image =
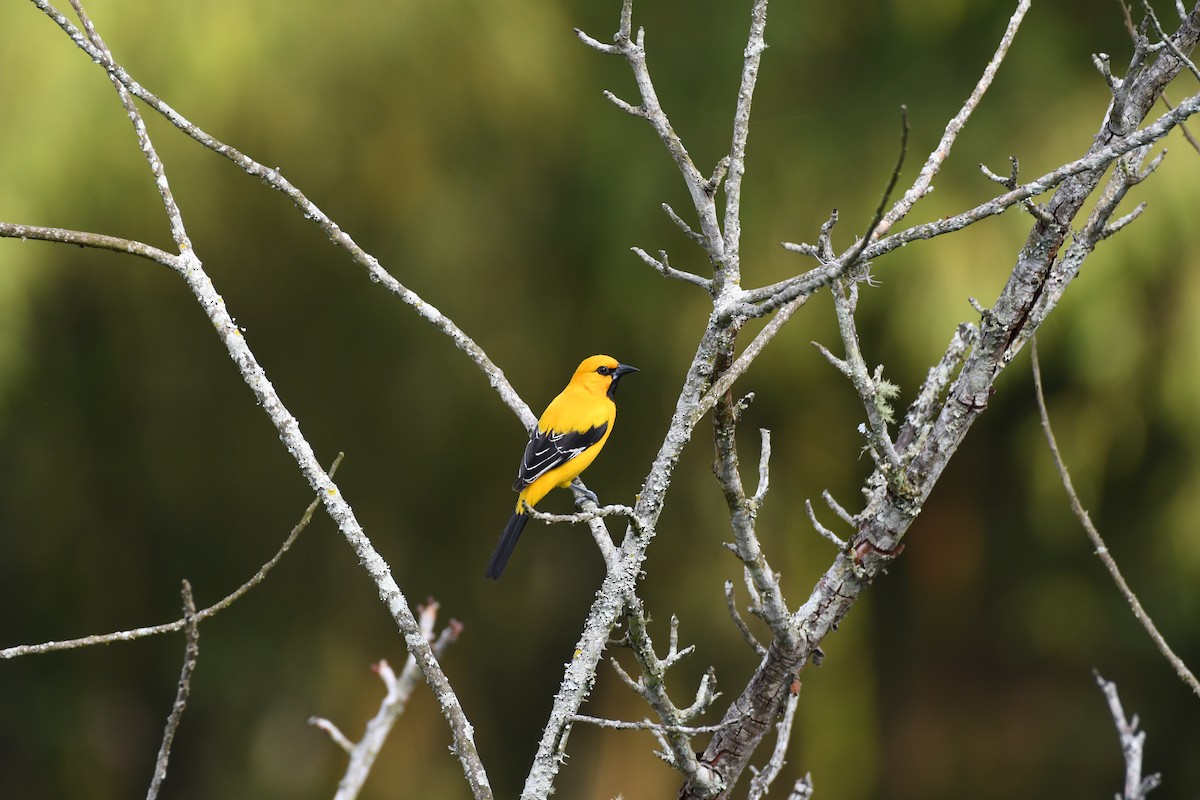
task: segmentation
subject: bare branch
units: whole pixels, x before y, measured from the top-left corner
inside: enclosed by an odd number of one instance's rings
[[[746,642],[760,658],[766,653],[766,649],[755,637],[738,611],[733,590],[733,582],[727,580],[724,585],[724,590],[727,608],[732,620]]]
[[[811,523],[816,531],[824,538],[833,543],[840,552],[848,549],[848,544],[837,536],[834,532],[822,525],[816,517],[810,500],[805,500],[805,505],[807,513]]]
[[[1036,395],[1042,426],[1051,454],[1074,513],[1079,520],[1094,548],[1096,554],[1109,572],[1115,584],[1132,609],[1134,616],[1146,631],[1155,645],[1180,678],[1196,695],[1200,697],[1200,682],[1168,644],[1125,580],[1116,562],[1082,504],[1076,492],[1056,441],[1050,422],[1044,396],[1036,339],[1031,344],[1031,360]]]
[[[928,223],[920,224],[880,238],[866,246],[859,258],[864,261],[870,261],[915,241],[933,238],[955,232],[989,217],[1001,214],[1013,206],[1043,193],[1076,176],[1102,168],[1123,155],[1162,138],[1173,128],[1200,111],[1200,93],[1188,98],[1149,125],[1043,175],[1032,181],[963,212]],[[753,317],[761,316],[796,298],[809,295],[828,285],[843,273],[847,266],[839,260],[822,261],[822,265],[798,276],[761,289],[750,290],[729,307],[728,313]],[[818,249],[809,245],[784,243],[787,249],[820,258]],[[1044,215],[1039,215],[1039,221],[1045,222]]]
[[[764,326],[728,369],[723,372],[699,401],[691,415],[693,421],[698,421],[715,405],[719,398],[728,392],[734,383],[752,364],[765,347],[779,332],[791,318],[808,300],[808,296],[800,296],[780,308],[773,318]]]
[[[1145,736],[1145,731],[1138,731],[1138,722],[1136,714],[1131,720],[1126,718],[1115,684],[1104,679],[1096,672],[1095,678],[1106,698],[1117,730],[1125,764],[1125,780],[1122,794],[1117,796],[1118,800],[1145,800],[1146,795],[1161,783],[1161,775],[1157,773],[1142,777],[1142,765]]]
[[[749,500],[752,509],[756,512],[760,509],[765,501],[765,497],[770,485],[769,474],[769,464],[771,453],[771,432],[763,427],[760,431],[760,445],[759,478],[755,494]]]
[[[984,164],[979,165],[981,171],[988,179],[1000,184],[1011,190],[1017,189],[1019,185],[1019,161],[1016,156],[1010,156],[1011,171],[1009,177],[1003,177],[993,172]],[[1022,206],[1034,217],[1045,224],[1053,224],[1053,218],[1046,210],[1039,206],[1030,198],[1022,200]]]
[[[148,134],[144,120],[129,91],[110,70],[109,77],[132,124],[141,150],[154,177],[154,183],[160,195],[169,223],[172,237],[180,252],[190,252],[192,247],[184,226],[181,212],[173,197],[163,164]],[[112,56],[85,11],[80,0],[70,0],[72,7],[84,26],[88,40],[111,62]]]
[[[873,240],[883,221],[886,206],[897,183],[907,154],[908,141],[910,130],[907,111],[907,107],[902,105],[901,110],[902,129],[900,145],[896,162],[874,216],[864,234],[848,254],[839,259],[847,271],[855,270],[859,263],[859,259],[866,246]]]
[[[866,437],[878,468],[896,493],[902,495],[907,492],[903,465],[888,432],[888,423],[891,417],[889,401],[896,393],[894,385],[882,380],[882,365],[873,377],[869,372],[861,352],[854,317],[858,286],[853,280],[839,279],[833,290],[835,311],[846,354],[842,368],[858,394],[867,416]]]
[[[607,90],[604,96],[627,113],[645,119],[651,126],[674,160],[681,173],[701,223],[701,234],[704,238],[706,248],[715,256],[720,256],[723,248],[711,192],[708,188],[708,180],[703,177],[692,161],[681,139],[675,131],[660,103],[646,64],[646,55],[644,43],[644,31],[639,29],[635,35],[632,28],[632,0],[625,0],[622,7],[619,29],[614,38],[615,45],[605,45],[581,32],[576,33],[585,44],[603,53],[623,56],[629,64],[642,99],[637,107],[620,99]]]
[[[350,740],[334,723],[327,719],[314,716],[308,719],[308,724],[323,732],[341,749],[349,755],[354,751],[355,743]]]
[[[576,524],[588,522],[595,519],[612,516],[623,516],[631,519],[636,525],[638,520],[635,510],[631,507],[618,504],[599,506],[591,510],[583,511],[572,514],[554,514],[540,511],[527,505],[525,513],[532,518],[549,524],[558,523]]]
[[[679,270],[670,266],[666,251],[659,250],[659,259],[654,258],[641,248],[632,246],[631,250],[645,262],[665,277],[669,277],[699,286],[711,292],[712,286],[712,281],[689,272]]]
[[[669,651],[666,659],[658,659],[646,627],[646,619],[640,598],[632,596],[627,598],[626,613],[630,645],[643,672],[643,678],[634,682],[626,673],[622,679],[653,708],[663,722],[662,726],[654,731],[664,746],[663,758],[689,780],[714,795],[726,788],[716,771],[698,761],[689,734],[684,732],[684,724],[709,708],[718,695],[714,692],[715,676],[710,668],[701,680],[694,703],[686,709],[679,709],[667,695],[665,687],[666,671],[681,658],[691,652],[693,648],[677,649],[677,619],[672,617]],[[613,661],[620,674],[625,672]]]
[[[132,641],[149,636],[179,631],[186,627],[186,617],[170,623],[63,641],[53,641],[40,644],[14,646],[0,650],[0,660],[34,654],[38,654],[118,642]],[[230,606],[251,589],[261,583],[291,547],[300,534],[309,524],[315,511],[322,501],[318,496],[308,507],[274,556],[261,566],[254,576],[220,601],[196,613],[195,621],[199,623],[219,613]],[[340,452],[329,469],[329,476],[333,477],[344,455]]]
[[[865,490],[869,502],[856,518],[860,521],[849,551],[839,553],[816,583],[809,598],[793,615],[798,644],[790,649],[773,640],[753,676],[725,716],[732,725],[713,736],[702,757],[730,781],[744,769],[751,752],[768,730],[763,721],[773,718],[781,706],[787,683],[811,660],[818,659],[820,643],[838,625],[872,581],[900,554],[904,537],[965,436],[987,406],[997,378],[1010,361],[1012,343],[1029,324],[1031,311],[1045,290],[1047,276],[1072,223],[1101,183],[1105,164],[1160,137],[1200,107],[1200,95],[1193,96],[1145,128],[1139,128],[1135,116],[1147,114],[1164,87],[1178,72],[1179,62],[1159,56],[1133,87],[1123,123],[1133,123],[1125,134],[1106,120],[1083,157],[1048,175],[1061,183],[1047,204],[1056,221],[1052,226],[1036,220],[1002,291],[981,322],[980,331],[938,410],[930,413],[931,424],[905,466],[912,493],[897,497],[876,473],[869,478]],[[913,238],[969,224],[969,217],[998,210],[995,201],[981,209],[881,238],[862,253],[866,261]],[[1193,13],[1176,36],[1180,49],[1192,49],[1200,35],[1200,15]],[[1029,185],[998,200],[1010,205],[1056,184]],[[685,800],[701,800],[709,796],[686,784],[680,796]],[[788,292],[803,292],[803,280],[814,277],[802,276]],[[781,291],[772,301],[782,302],[789,296]]]
[[[789,626],[790,614],[777,576],[770,566],[758,540],[756,529],[757,514],[769,485],[770,433],[760,429],[761,450],[759,462],[759,492],[752,498],[747,496],[742,483],[736,439],[736,421],[732,397],[727,392],[714,407],[714,437],[717,456],[713,471],[727,503],[735,544],[733,549],[752,581],[758,613],[775,635],[790,641],[793,634]],[[718,375],[728,364],[728,355],[721,354],[715,366]]]
[[[642,106],[635,106],[622,99],[609,90],[603,90],[603,96],[619,109],[623,111],[631,116],[644,119],[647,118],[647,110]]]
[[[822,498],[826,503],[830,509],[834,511],[846,524],[852,527],[857,527],[857,520],[833,498],[828,490],[822,490]]]
[[[602,53],[612,55],[618,55],[620,50],[614,45],[605,43],[593,38],[578,28],[574,28],[574,32],[583,43],[596,50]]]
[[[256,400],[276,428],[285,447],[312,488],[321,496],[328,512],[368,574],[435,694],[454,736],[455,750],[472,790],[478,800],[490,800],[493,794],[473,740],[473,730],[446,676],[441,669],[386,561],[375,549],[339,489],[321,467],[295,416],[289,411],[267,377],[188,240],[178,207],[173,202],[162,166],[150,142],[144,123],[129,94],[143,99],[183,131],[284,191],[281,176],[209,137],[133,81],[108,52],[85,36],[46,0],[32,1],[100,65],[114,82],[134,126],[140,146],[154,174],[179,252],[177,271],[207,316]],[[411,294],[406,300],[453,338],[460,347],[470,353],[514,411],[532,426],[533,415],[511,389],[498,369],[488,372],[486,355],[438,311]],[[286,191],[308,217],[321,216],[326,234],[373,264],[372,278],[396,282],[289,183]]]
[[[1078,275],[1082,265],[1098,244],[1137,217],[1141,213],[1136,211],[1111,225],[1109,221],[1130,189],[1152,173],[1162,159],[1162,154],[1155,158],[1144,171],[1140,167],[1149,149],[1149,144],[1134,151],[1120,159],[1082,228],[1074,237],[1061,256],[1051,267],[1045,279],[1045,285],[1030,311],[1028,320],[1011,339],[1005,354],[1006,360],[1011,360],[1056,306],[1069,284]]]
[[[668,216],[691,241],[704,249],[706,243],[704,237],[699,233],[692,229],[673,209],[668,203],[662,203],[661,207]]]
[[[918,200],[932,191],[932,183],[942,165],[948,157],[957,137],[990,86],[1014,39],[1021,23],[1031,4],[1031,0],[1020,0],[1012,16],[997,48],[972,92],[958,113],[949,122],[938,145],[932,151],[914,183],[903,196],[883,218],[877,229],[877,235],[883,236],[900,220],[906,216]]]
[[[32,226],[4,222],[0,222],[0,238],[14,238],[25,240],[29,239],[59,243],[126,253],[150,260],[173,269],[178,269],[179,261],[177,256],[142,242],[96,233],[52,227]]]
[[[1066,164],[1008,193],[998,196],[967,211],[930,223],[915,226],[879,240],[864,251],[864,258],[873,259],[913,241],[931,238],[953,232],[988,217],[1002,213],[1013,205],[1040,194],[1058,185],[1068,178],[1098,168],[1139,147],[1158,140],[1183,120],[1200,111],[1200,95],[1193,95],[1154,122],[1130,135],[1077,160]]]
[[[736,254],[739,250],[740,237],[741,185],[745,170],[745,154],[749,132],[749,123],[753,96],[757,81],[761,55],[766,48],[765,35],[767,0],[754,0],[751,12],[751,28],[743,55],[743,67],[734,115],[732,141],[726,163],[729,171],[725,186],[726,202],[724,220],[724,254]],[[740,283],[740,274],[736,263],[723,265],[732,272],[728,277],[734,283]]]
[[[153,777],[147,793],[147,800],[155,800],[167,775],[168,764],[173,740],[180,724],[190,691],[190,683],[198,658],[198,642],[199,636],[195,605],[190,584],[185,579],[182,583],[183,616],[186,633],[186,642],[184,660],[178,684],[177,694],[165,728],[163,737],[157,757]]]
[[[922,446],[924,437],[928,433],[934,417],[939,408],[939,399],[950,384],[967,353],[977,339],[978,329],[968,323],[960,323],[946,351],[936,365],[930,368],[925,381],[906,414],[905,422],[896,438],[896,448],[907,460]]]
[[[1192,148],[1200,155],[1200,143],[1192,133],[1185,123],[1180,122],[1179,127],[1181,133]],[[1171,111],[1174,107],[1169,100],[1165,92],[1160,99],[1167,109]]]
[[[353,800],[360,794],[381,749],[397,720],[403,713],[419,680],[423,676],[411,652],[400,675],[396,674],[386,660],[381,660],[371,667],[385,685],[386,693],[375,716],[368,722],[362,739],[356,743],[352,742],[329,720],[318,717],[311,717],[308,722],[326,733],[351,757],[340,783],[334,800]],[[461,623],[452,619],[435,639],[433,633],[440,604],[431,598],[419,609],[419,622],[422,633],[433,648],[435,655],[440,657],[449,645],[457,641],[463,629]]]
[[[659,733],[677,733],[689,736],[701,735],[715,732],[720,729],[721,725],[695,726],[670,726],[645,720],[638,722],[617,720],[577,714],[572,717],[572,722],[581,722],[603,728],[616,730],[653,731]]]

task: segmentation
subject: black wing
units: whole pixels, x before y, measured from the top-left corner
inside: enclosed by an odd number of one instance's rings
[[[599,426],[594,426],[583,432],[534,431],[526,448],[513,490],[520,491],[547,472],[569,461],[600,441],[609,427],[607,422]]]

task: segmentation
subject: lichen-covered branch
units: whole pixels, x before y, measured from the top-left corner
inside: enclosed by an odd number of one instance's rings
[[[1120,700],[1115,683],[1106,680],[1097,672],[1095,678],[1106,698],[1117,731],[1125,766],[1123,792],[1117,796],[1118,800],[1145,800],[1147,794],[1161,783],[1161,774],[1155,773],[1143,777],[1142,767],[1145,739],[1145,732],[1138,729],[1138,720],[1136,714],[1131,718],[1127,718]]]
[[[278,431],[281,439],[311,487],[320,495],[328,512],[374,582],[384,604],[395,621],[451,727],[456,752],[475,797],[483,799],[493,795],[473,740],[473,731],[458,700],[386,562],[374,548],[336,484],[322,468],[296,420],[276,392],[208,276],[187,235],[181,211],[175,202],[162,164],[151,142],[143,118],[129,95],[143,99],[195,137],[203,134],[135,83],[103,45],[94,27],[82,12],[80,0],[72,0],[89,34],[85,36],[46,0],[33,0],[34,4],[59,25],[111,77],[132,124],[160,194],[178,252],[171,265],[201,306],[256,400]],[[246,168],[261,167],[240,154],[235,159]],[[218,151],[226,146],[209,139],[208,145]],[[310,213],[320,213],[309,203]]]
[[[1178,122],[1200,109],[1200,95],[1194,95],[1144,129],[1137,126],[1182,64],[1169,51],[1151,60],[1136,52],[1123,84],[1128,88],[1126,103],[1114,107],[1085,156],[1052,173],[1059,186],[1045,206],[1053,223],[1037,218],[1004,290],[984,315],[968,349],[963,328],[956,331],[939,366],[929,376],[898,440],[907,456],[904,479],[911,492],[896,494],[878,470],[868,481],[868,504],[856,517],[860,526],[847,551],[839,553],[792,619],[797,633],[795,648],[774,639],[753,678],[722,720],[725,725],[712,739],[701,760],[714,765],[731,783],[767,731],[761,720],[770,719],[781,707],[791,680],[818,653],[821,641],[849,612],[864,589],[901,551],[903,538],[950,459],[988,403],[996,378],[1015,354],[1014,344],[1034,331],[1029,324],[1052,269],[1063,269],[1057,258],[1074,219],[1100,185],[1106,167],[1118,157],[1161,138]],[[1200,34],[1200,5],[1190,13],[1172,39],[1181,52],[1191,52]],[[908,234],[903,231],[867,247],[862,257],[873,258]],[[940,405],[933,402],[960,357],[964,363]],[[709,798],[700,787],[684,786],[682,798]],[[1089,222],[1096,230],[1108,224],[1112,207]]]
[[[393,727],[406,708],[412,694],[422,676],[414,656],[410,653],[400,674],[396,674],[385,659],[371,666],[384,684],[386,693],[375,716],[368,722],[362,738],[356,743],[351,741],[329,720],[317,717],[310,718],[309,723],[322,730],[351,756],[335,795],[335,800],[353,800],[360,794],[381,749]],[[434,632],[439,605],[435,600],[418,607],[420,626],[436,657],[440,658],[448,647],[458,640],[464,627],[456,620],[451,620],[435,639]]]

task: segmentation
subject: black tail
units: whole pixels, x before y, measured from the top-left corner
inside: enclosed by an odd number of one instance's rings
[[[514,513],[508,522],[502,534],[498,545],[492,556],[485,574],[485,578],[498,580],[502,573],[517,544],[519,538],[528,520],[528,516],[520,513]]]

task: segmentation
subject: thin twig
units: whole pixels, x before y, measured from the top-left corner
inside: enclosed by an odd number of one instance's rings
[[[1023,19],[1031,5],[1031,0],[1021,0],[1010,19],[1002,39],[972,92],[958,113],[947,125],[940,141],[930,154],[918,177],[904,195],[883,218],[878,229],[879,236],[885,234],[900,220],[904,218],[918,201],[932,190],[932,183],[942,165],[948,157],[957,137],[989,88],[1015,37]]]
[[[652,731],[663,733],[678,733],[690,736],[718,732],[723,726],[719,724],[702,726],[665,725],[647,720],[639,721],[625,721],[578,714],[572,716],[572,722],[579,722],[594,725],[603,728],[617,730]]]
[[[354,800],[360,793],[381,750],[396,722],[403,713],[421,676],[416,660],[410,652],[402,672],[398,676],[385,659],[372,665],[372,669],[384,684],[386,691],[376,715],[368,722],[362,738],[358,743],[351,742],[334,723],[325,718],[311,717],[308,723],[323,731],[351,757],[338,787],[334,800]],[[452,618],[435,641],[433,634],[440,605],[431,598],[419,608],[419,623],[426,640],[431,643],[435,656],[440,658],[449,645],[457,641],[463,629],[462,624]]]
[[[623,516],[629,518],[636,526],[639,521],[633,508],[625,505],[613,504],[614,505],[599,506],[592,510],[583,511],[572,514],[556,514],[539,511],[526,505],[525,512],[532,518],[549,524],[556,523],[578,524],[588,522],[594,519],[612,516]]]
[[[1117,800],[1145,800],[1146,795],[1161,783],[1161,775],[1157,773],[1142,777],[1142,765],[1146,732],[1138,730],[1138,719],[1136,715],[1131,718],[1127,718],[1121,704],[1115,683],[1105,680],[1098,672],[1094,674],[1097,683],[1105,695],[1117,731],[1125,765],[1125,780],[1122,794],[1117,796]]]
[[[626,600],[626,615],[629,643],[645,677],[635,681],[613,660],[614,665],[622,679],[654,709],[664,724],[658,729],[652,729],[665,746],[661,757],[696,785],[702,786],[714,796],[726,788],[718,773],[709,766],[699,761],[691,742],[691,734],[684,731],[684,724],[707,710],[719,695],[715,690],[715,675],[711,667],[701,679],[694,702],[688,708],[678,708],[668,695],[665,687],[666,671],[686,655],[693,651],[692,647],[678,649],[677,618],[672,617],[667,657],[659,659],[647,630],[647,622],[641,599],[631,594]]]
[[[906,158],[910,128],[908,118],[907,107],[902,105],[901,110],[902,127],[900,145],[896,162],[875,213],[864,234],[848,255],[842,257],[839,261],[844,264],[847,270],[854,270],[864,249],[872,241],[880,229],[885,213],[885,209],[898,180]]]
[[[637,106],[621,101],[617,104],[615,95],[606,91],[605,96],[627,112],[648,122],[672,157],[681,173],[701,223],[700,233],[704,238],[706,249],[724,250],[709,182],[695,165],[681,139],[662,107],[646,64],[645,33],[640,28],[635,32],[632,25],[632,0],[624,0],[618,31],[614,38],[614,44],[605,44],[576,28],[576,33],[582,42],[602,53],[623,56],[629,64],[641,97],[641,103]]]
[[[192,245],[183,222],[182,213],[173,196],[164,166],[149,136],[144,120],[127,87],[110,71],[108,75],[133,126],[141,150],[151,171],[170,226],[172,238],[181,253],[192,251]],[[88,41],[98,49],[106,60],[113,62],[112,55],[87,14],[80,0],[68,0],[84,27]]]
[[[126,253],[150,260],[173,269],[179,269],[179,257],[143,242],[97,233],[52,227],[24,225],[4,222],[0,222],[0,238],[28,239],[59,243]]]
[[[672,278],[696,285],[711,292],[712,284],[711,280],[689,272],[677,269],[671,266],[666,252],[659,250],[659,258],[655,258],[639,247],[632,247],[631,251],[638,255],[643,261],[665,277]]]
[[[769,487],[769,461],[771,450],[770,432],[760,428],[759,488],[753,497],[747,496],[740,473],[740,464],[736,439],[736,406],[728,392],[714,408],[713,415],[716,456],[714,474],[726,500],[734,539],[733,551],[743,564],[756,596],[756,612],[767,624],[774,635],[790,642],[794,635],[789,626],[790,616],[778,577],[767,560],[757,536],[756,519]],[[719,372],[728,362],[728,357],[721,357],[716,368]]]
[[[733,582],[728,580],[724,583],[724,592],[726,600],[727,609],[733,622],[745,641],[755,652],[760,658],[766,653],[766,649],[756,638],[738,611],[733,588]]]
[[[815,530],[824,538],[834,544],[839,551],[844,551],[848,549],[848,544],[832,531],[819,522],[816,516],[810,500],[805,499],[805,506],[809,519]]]
[[[1200,697],[1200,684],[1195,676],[1169,646],[1125,580],[1119,568],[1078,497],[1052,431],[1045,400],[1035,337],[1031,344],[1031,360],[1036,396],[1043,429],[1057,470],[1074,512],[1095,548],[1095,553],[1108,570],[1115,584],[1130,606],[1135,617],[1146,631],[1160,652],[1179,676],[1192,690],[1196,695]]]
[[[166,777],[172,743],[181,721],[190,691],[190,681],[197,663],[199,635],[195,605],[191,587],[188,581],[184,579],[181,590],[186,637],[185,655],[178,685],[177,694],[165,728],[163,737],[156,760],[154,772],[147,794],[147,800],[155,800]]]
[[[184,629],[186,625],[186,617],[169,623],[62,641],[52,641],[34,645],[19,645],[0,650],[0,659],[7,659],[34,654],[39,654],[111,643],[132,641],[150,636],[174,632]],[[201,622],[228,608],[248,591],[261,583],[292,546],[300,534],[308,525],[322,499],[318,497],[312,501],[275,554],[247,581],[231,593],[216,603],[196,613],[195,620]],[[333,478],[345,454],[340,452],[327,473]]]

